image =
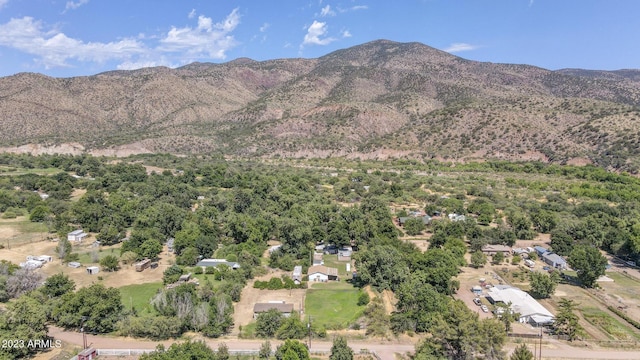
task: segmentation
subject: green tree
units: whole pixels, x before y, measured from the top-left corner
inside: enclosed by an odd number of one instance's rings
[[[269,341],[267,339],[261,346],[259,350],[258,357],[258,359],[263,360],[267,360],[270,358],[272,350],[271,349],[271,345]]]
[[[100,231],[96,236],[96,238],[101,244],[106,246],[115,244],[119,242],[124,236],[124,229],[121,229],[116,226],[112,224],[108,225],[104,224]]]
[[[110,272],[119,270],[119,262],[118,258],[114,255],[108,255],[106,256],[100,260],[100,264],[105,271]]]
[[[556,333],[562,335],[567,335],[570,342],[577,339],[585,332],[579,323],[579,318],[574,312],[578,304],[571,300],[565,298],[561,298],[559,304],[559,310],[556,316],[553,326]]]
[[[354,354],[353,350],[348,346],[346,338],[342,336],[338,336],[334,338],[329,359],[332,360],[353,360]]]
[[[8,304],[5,312],[0,313],[0,342],[6,345],[5,341],[19,339],[25,341],[25,346],[11,346],[7,347],[3,346],[0,357],[4,351],[11,358],[24,358],[40,350],[37,346],[27,346],[27,341],[43,341],[47,339],[46,314],[44,304],[34,298],[27,295],[23,295],[14,301]]]
[[[553,277],[549,275],[539,272],[530,272],[530,292],[533,297],[540,299],[547,298],[554,293],[559,281],[558,277]]]
[[[139,359],[142,360],[196,360],[194,359],[203,360],[219,360],[217,354],[202,341],[197,341],[193,342],[189,340],[182,343],[174,343],[166,351],[161,344],[154,352],[141,355]]]
[[[607,259],[603,256],[597,248],[591,246],[581,245],[577,245],[571,252],[568,258],[568,263],[577,273],[578,278],[585,287],[593,287],[600,276],[604,275],[607,263]]]
[[[282,324],[283,320],[282,314],[276,309],[271,309],[266,312],[262,313],[257,316],[256,323],[256,331],[255,329],[256,336],[264,338],[270,338],[274,336]]]
[[[498,252],[492,256],[492,262],[494,265],[498,265],[502,263],[503,262],[505,257],[503,253],[502,252]]]
[[[297,359],[302,360],[310,360],[309,352],[306,346],[302,343],[296,340],[285,340],[281,345],[277,347],[275,354],[276,360],[284,360],[286,354],[290,352],[295,354],[295,357],[291,357],[294,355],[289,355],[289,358]]]
[[[144,258],[148,258],[153,260],[157,260],[159,255],[162,251],[162,244],[158,240],[154,239],[149,239],[144,242],[140,247],[139,255]]]
[[[569,255],[575,244],[575,240],[564,230],[560,229],[556,229],[551,232],[550,240],[551,239],[550,245],[554,253],[563,256]]]
[[[100,333],[110,332],[116,329],[116,324],[120,319],[123,308],[120,292],[117,288],[107,288],[101,284],[95,284],[88,287],[81,288],[75,293],[69,292],[61,296],[54,306],[52,310],[51,316],[58,325],[68,329],[71,328],[79,328],[84,324],[86,329]]]
[[[552,231],[557,225],[558,220],[556,214],[550,211],[544,210],[539,210],[531,214],[531,218],[533,225],[539,232],[544,233],[548,233]]]
[[[31,222],[43,222],[50,213],[51,211],[47,206],[43,205],[39,205],[32,209],[29,215],[29,218]]]
[[[306,333],[306,327],[301,321],[298,316],[293,315],[288,318],[283,319],[281,325],[277,330],[276,337],[281,340],[290,339],[301,339],[305,337]]]
[[[486,256],[483,252],[479,251],[476,251],[472,253],[470,258],[471,264],[472,267],[477,268],[484,267],[487,261],[487,257]]]
[[[58,297],[75,290],[75,282],[66,275],[62,273],[58,273],[53,275],[46,279],[45,283],[40,289],[41,292],[50,298]]]
[[[408,235],[413,236],[421,234],[425,229],[425,225],[422,219],[423,218],[410,218],[406,220],[404,225],[404,229]]]
[[[514,351],[510,357],[510,360],[534,360],[534,357],[532,352],[528,349],[526,344],[521,344],[520,346],[516,347]]]
[[[383,245],[369,247],[364,250],[360,251],[354,255],[358,272],[358,280],[366,284],[370,284],[380,290],[388,289],[395,290],[401,283],[405,281],[409,274],[408,268],[403,256],[398,249],[390,245]]]

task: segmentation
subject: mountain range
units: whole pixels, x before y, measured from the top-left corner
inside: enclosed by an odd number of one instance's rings
[[[341,156],[368,159],[387,157],[471,161],[491,159],[534,160],[557,163],[594,164],[610,169],[637,173],[640,169],[640,70],[607,71],[571,69],[553,71],[529,65],[488,63],[467,60],[419,43],[403,43],[379,40],[336,51],[316,59],[282,59],[259,61],[243,58],[224,63],[194,63],[175,69],[158,67],[127,71],[112,71],[84,77],[54,78],[34,73],[22,73],[0,78],[0,145],[4,151],[51,152],[87,152],[102,155],[148,152],[193,153],[214,153],[245,157],[320,157]]]

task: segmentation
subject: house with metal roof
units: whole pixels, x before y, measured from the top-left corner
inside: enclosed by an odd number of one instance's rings
[[[228,261],[225,259],[203,259],[197,263],[196,266],[207,267],[217,267],[221,265],[225,265],[233,269],[237,269],[241,267],[237,262],[232,262]]]
[[[270,310],[274,309],[278,311],[285,317],[290,317],[293,312],[293,304],[289,303],[285,303],[284,301],[280,302],[274,302],[262,303],[255,303],[253,310],[253,316],[255,320],[259,314],[268,312]]]
[[[486,297],[492,304],[501,303],[509,306],[510,310],[519,315],[519,323],[529,323],[536,326],[542,326],[551,324],[555,319],[554,315],[527,293],[517,288],[505,285],[498,285],[488,290]]]
[[[542,260],[547,264],[557,269],[562,270],[566,269],[567,267],[567,263],[565,259],[559,255],[554,253],[549,252],[542,254]]]

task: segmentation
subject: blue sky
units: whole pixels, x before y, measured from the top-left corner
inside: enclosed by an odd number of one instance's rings
[[[549,69],[576,68],[611,70],[626,68],[640,68],[640,1],[634,0],[282,0],[0,0],[0,77],[22,72],[37,72],[57,77],[82,76],[117,69],[132,69],[149,66],[178,67],[195,61],[220,63],[243,57],[259,60],[300,57],[315,58],[336,50],[379,39],[407,42],[417,41],[468,59],[493,62],[530,64]]]

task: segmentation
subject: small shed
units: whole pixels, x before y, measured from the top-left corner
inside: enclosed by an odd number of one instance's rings
[[[52,256],[46,255],[41,255],[34,259],[43,262],[52,262],[53,259]]]
[[[96,274],[99,272],[99,267],[95,266],[91,266],[86,268],[87,273],[91,275]]]
[[[81,264],[78,262],[70,262],[69,261],[68,266],[73,268],[77,268],[81,267]]]
[[[473,286],[471,290],[475,295],[481,295],[483,290],[482,291],[482,287],[478,285],[474,286]]]
[[[96,358],[98,356],[97,351],[95,348],[87,348],[82,351],[77,355],[77,359],[80,360],[92,360]]]
[[[191,278],[192,273],[188,273],[188,274],[181,275],[178,280],[180,282],[188,282]]]

